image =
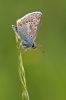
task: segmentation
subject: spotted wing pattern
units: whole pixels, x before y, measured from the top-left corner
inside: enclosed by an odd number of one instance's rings
[[[30,13],[26,15],[20,19],[17,20],[17,24],[18,34],[22,40],[23,40],[29,43],[33,43],[35,41],[37,34],[37,32],[39,28],[41,21],[42,17],[42,13],[40,12],[33,12],[31,13]]]

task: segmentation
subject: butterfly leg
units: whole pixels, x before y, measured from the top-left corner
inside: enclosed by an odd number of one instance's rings
[[[28,50],[26,49],[21,53],[23,54]]]

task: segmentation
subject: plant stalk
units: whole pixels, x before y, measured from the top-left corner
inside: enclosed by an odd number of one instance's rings
[[[27,89],[26,83],[25,72],[23,65],[22,56],[22,48],[20,44],[20,39],[18,39],[17,35],[16,37],[16,41],[18,52],[18,63],[19,61],[18,66],[18,70],[21,83],[22,89],[22,100],[29,100],[29,95]]]

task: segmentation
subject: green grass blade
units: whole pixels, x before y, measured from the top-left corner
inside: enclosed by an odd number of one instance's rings
[[[17,48],[18,50],[18,63],[19,61],[18,66],[19,75],[22,87],[22,100],[29,100],[29,97],[26,84],[25,73],[24,67],[23,67],[22,54],[21,50],[22,48],[20,44],[20,41],[16,35]]]

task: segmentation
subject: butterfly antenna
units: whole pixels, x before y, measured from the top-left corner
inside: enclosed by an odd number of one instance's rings
[[[38,47],[40,47],[43,53],[45,53],[44,49],[43,51],[43,46],[39,44],[38,45],[37,43]]]

